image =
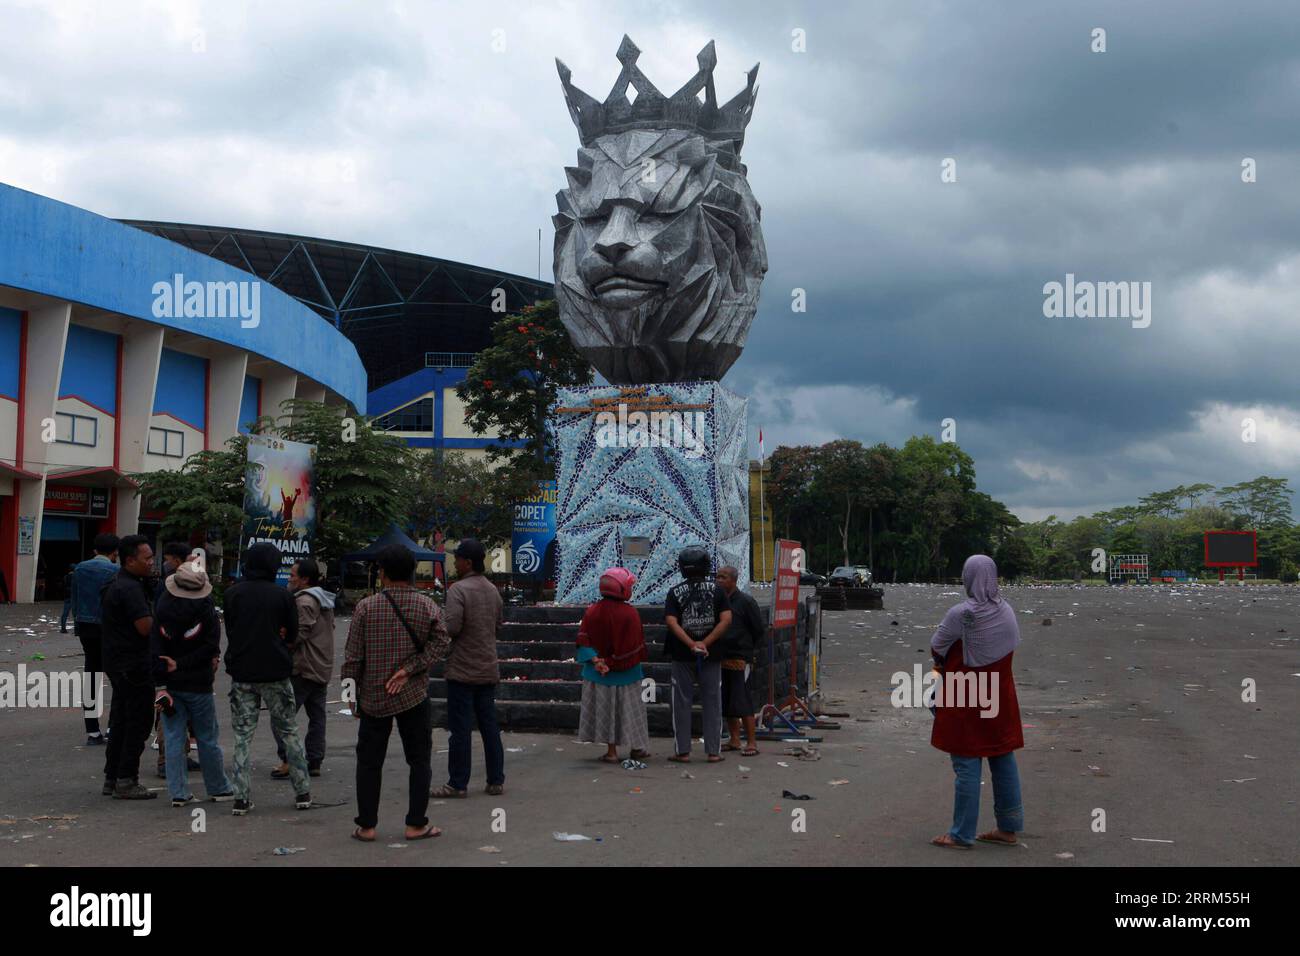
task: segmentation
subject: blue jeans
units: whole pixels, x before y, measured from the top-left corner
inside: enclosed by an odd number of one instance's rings
[[[192,727],[197,744],[206,792],[209,797],[232,792],[232,786],[224,771],[223,754],[218,741],[219,735],[214,698],[211,693],[170,691],[175,707],[174,716],[162,715],[166,758],[166,777],[170,796],[174,799],[183,799],[192,795],[188,783],[185,750],[187,739],[187,723]]]
[[[954,840],[966,844],[975,842],[981,795],[981,758],[950,755],[955,775],[955,796],[953,824],[950,834]],[[1024,823],[1019,776],[1013,751],[1002,755],[988,758],[993,787],[995,816],[998,829],[1012,833],[1023,831]]]
[[[449,734],[448,785],[457,790],[467,790],[471,771],[472,730],[476,720],[482,738],[485,756],[487,781],[488,785],[504,785],[504,752],[495,711],[496,684],[469,684],[448,679],[447,684],[447,722]]]

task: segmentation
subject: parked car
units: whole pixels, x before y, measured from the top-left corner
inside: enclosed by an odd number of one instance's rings
[[[800,582],[800,586],[810,586],[819,587],[826,586],[829,580],[826,576],[810,571],[806,570],[801,573]]]
[[[839,566],[832,572],[829,582],[830,586],[863,587],[871,586],[871,572],[863,566]]]

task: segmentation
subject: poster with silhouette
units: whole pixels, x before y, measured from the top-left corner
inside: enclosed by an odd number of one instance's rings
[[[312,544],[317,520],[313,473],[316,446],[268,436],[248,435],[248,457],[245,475],[244,520],[241,538],[241,553],[257,542],[272,542],[281,551],[282,561],[277,580],[282,584],[287,581],[289,571],[296,560],[312,557]]]

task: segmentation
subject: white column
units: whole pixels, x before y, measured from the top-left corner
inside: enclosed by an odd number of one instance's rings
[[[118,411],[119,468],[127,473],[143,471],[157,383],[164,335],[163,326],[130,321],[123,332],[122,389]],[[141,501],[130,489],[117,489],[116,534],[121,536],[138,532]]]
[[[240,409],[249,354],[239,351],[226,354],[219,354],[209,359],[210,381],[208,400],[209,429],[207,439],[207,448],[211,450],[225,450],[225,443],[238,434]]]
[[[261,411],[264,416],[270,416],[277,420],[287,412],[281,406],[282,402],[296,397],[297,373],[281,368],[262,373],[262,391]]]
[[[22,397],[23,447],[16,454],[25,470],[45,475],[48,445],[43,441],[46,420],[53,420],[72,305],[63,303],[28,311],[24,393]],[[44,478],[38,481],[26,480],[18,482],[19,516],[35,518],[34,554],[18,556],[13,598],[21,603],[34,601],[36,572],[43,517],[43,506],[46,482]]]
[[[300,376],[297,383],[296,397],[300,399],[321,403],[325,402],[325,387],[310,380]]]

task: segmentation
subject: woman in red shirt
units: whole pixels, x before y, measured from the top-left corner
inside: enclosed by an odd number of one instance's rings
[[[996,565],[990,557],[981,554],[968,557],[961,575],[968,599],[950,609],[930,641],[939,677],[931,745],[950,754],[955,776],[955,803],[952,829],[930,841],[936,846],[967,849],[976,841],[1010,847],[1018,843],[1016,833],[1024,829],[1019,776],[1013,751],[1024,746],[1022,726],[1012,669],[1012,656],[1021,639],[1015,612],[999,594]],[[983,757],[988,759],[993,786],[996,829],[977,835]]]

